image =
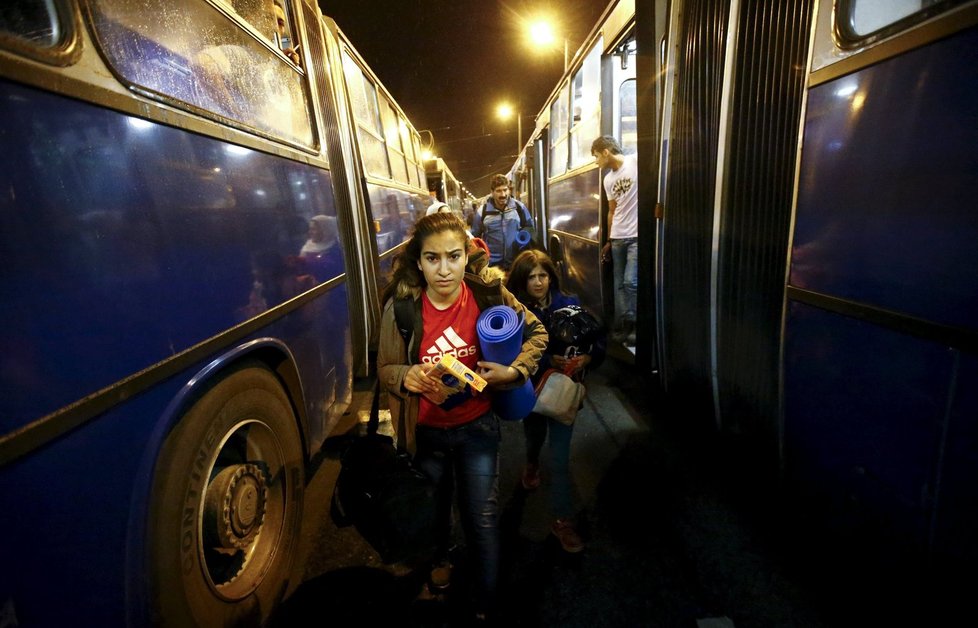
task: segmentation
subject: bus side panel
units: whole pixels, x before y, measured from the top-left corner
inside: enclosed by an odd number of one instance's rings
[[[125,574],[128,525],[134,487],[150,482],[141,466],[144,449],[159,447],[149,442],[157,419],[188,377],[202,366],[198,365],[99,417],[66,437],[0,469],[0,548],[0,600],[11,603],[21,626],[124,626],[127,588],[133,583]]]
[[[330,172],[10,83],[1,82],[0,114],[5,130],[2,147],[9,164],[0,175],[0,240],[5,267],[0,283],[0,345],[4,346],[5,375],[0,386],[0,432],[6,433],[190,347],[344,273],[343,246],[333,228],[328,246],[314,255],[303,253],[310,216],[321,214],[336,223]],[[280,321],[274,331],[297,354],[317,415],[333,393],[322,389],[326,378],[348,379],[347,373],[329,375],[332,368],[345,369],[346,345],[332,341],[348,331],[349,319],[344,291],[334,291],[327,299],[305,305],[305,315]]]
[[[791,285],[949,325],[978,330],[978,214],[975,199],[978,175],[978,29],[971,30],[811,89],[809,98],[790,279]]]
[[[949,412],[942,480],[938,488],[934,554],[938,563],[948,566],[947,573],[958,574],[972,573],[970,579],[962,579],[962,584],[973,588],[978,578],[971,567],[978,558],[978,545],[973,536],[978,527],[978,492],[975,488],[975,480],[978,476],[978,423],[978,386],[973,385],[978,379],[978,356],[964,355],[956,376],[955,395]]]
[[[599,236],[600,204],[599,169],[588,169],[583,172],[552,183],[549,189],[549,224],[550,240],[557,236],[561,242],[563,258],[566,262],[566,285],[562,285],[564,291],[578,295],[586,307],[602,320],[606,318],[602,297]],[[561,236],[561,233],[570,234],[577,237]]]
[[[842,537],[852,539],[850,550],[879,553],[861,557],[873,560],[895,561],[914,555],[919,559],[925,546],[931,496],[935,483],[953,356],[945,347],[795,302],[790,306],[785,347],[785,443],[787,475],[801,488],[809,509],[827,520],[820,522]],[[859,538],[860,530],[871,530],[870,538]]]
[[[975,521],[974,465],[963,452],[975,449],[974,398],[957,391],[974,371],[975,356],[968,347],[978,325],[978,216],[974,210],[974,190],[978,188],[978,62],[978,29],[971,29],[810,89],[788,287],[802,288],[846,303],[857,316],[885,313],[884,318],[915,332],[916,337],[789,300],[785,331],[784,384],[785,458],[794,474],[837,506],[836,516],[850,518],[843,526],[850,534],[866,521],[884,529],[881,551],[899,556],[903,547],[931,553],[948,543],[943,534],[963,541],[954,553],[974,556],[978,546],[972,533],[964,539],[954,521]],[[940,502],[941,487],[947,487],[948,502]]]

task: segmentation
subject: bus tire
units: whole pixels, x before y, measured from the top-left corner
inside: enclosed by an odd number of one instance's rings
[[[290,400],[275,375],[265,367],[248,363],[216,382],[187,410],[165,441],[156,464],[149,513],[148,530],[150,597],[155,626],[206,626],[263,625],[285,593],[298,542],[304,482],[303,446]]]

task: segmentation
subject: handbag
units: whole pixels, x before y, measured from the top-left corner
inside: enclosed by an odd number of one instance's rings
[[[433,555],[437,545],[435,530],[435,487],[425,474],[414,466],[411,456],[405,451],[398,451],[392,437],[377,433],[379,421],[379,380],[374,391],[370,417],[365,435],[357,437],[341,458],[341,467],[332,496],[331,513],[336,524],[341,527],[353,524],[358,532],[377,552],[384,563],[389,564]]]
[[[553,418],[567,425],[572,425],[586,393],[584,385],[574,380],[559,370],[547,368],[536,388],[537,398],[533,412]]]

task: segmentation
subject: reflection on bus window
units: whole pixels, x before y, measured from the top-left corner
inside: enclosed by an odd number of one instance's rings
[[[276,20],[268,1],[242,0],[233,3],[234,12],[263,36],[259,38],[212,6],[188,0],[123,0],[115,2],[97,0],[91,4],[96,37],[111,67],[126,80],[147,90],[240,123],[248,128],[301,145],[313,146],[312,116],[304,87],[304,77],[296,68],[271,49]],[[158,17],[154,20],[144,20],[147,12]],[[173,10],[172,3],[182,4],[181,10]]]
[[[0,32],[8,34],[37,46],[48,48],[54,47],[60,42],[62,32],[59,25],[57,13],[53,0],[46,0],[42,2],[24,3],[6,3],[0,11]]]

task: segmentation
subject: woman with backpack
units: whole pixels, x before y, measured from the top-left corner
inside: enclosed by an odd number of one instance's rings
[[[532,380],[537,388],[547,369],[555,369],[581,382],[588,370],[598,366],[605,356],[605,332],[598,322],[580,306],[579,298],[561,292],[556,266],[545,252],[537,250],[522,251],[513,262],[506,287],[542,321],[548,330],[549,343],[539,369]],[[541,484],[540,453],[549,431],[552,476],[550,487],[551,505],[555,519],[551,531],[566,552],[575,553],[585,549],[574,518],[570,469],[570,453],[573,424],[533,412],[523,420],[527,460],[521,479],[524,490],[534,490]]]
[[[445,585],[450,575],[449,553],[453,494],[458,498],[458,508],[475,578],[477,618],[486,619],[495,604],[500,552],[498,486],[500,419],[491,411],[491,391],[521,386],[534,373],[548,341],[544,325],[487,271],[486,252],[469,239],[464,221],[453,213],[437,212],[419,219],[403,254],[397,260],[392,281],[383,295],[384,306],[378,353],[378,378],[387,391],[392,417],[400,417],[397,438],[414,457],[415,463],[437,486],[439,552],[430,584]],[[482,360],[476,324],[482,310],[505,304],[524,316],[522,351],[510,365]],[[469,386],[437,403],[444,391],[431,369],[447,352],[483,378],[488,384],[481,394]]]

